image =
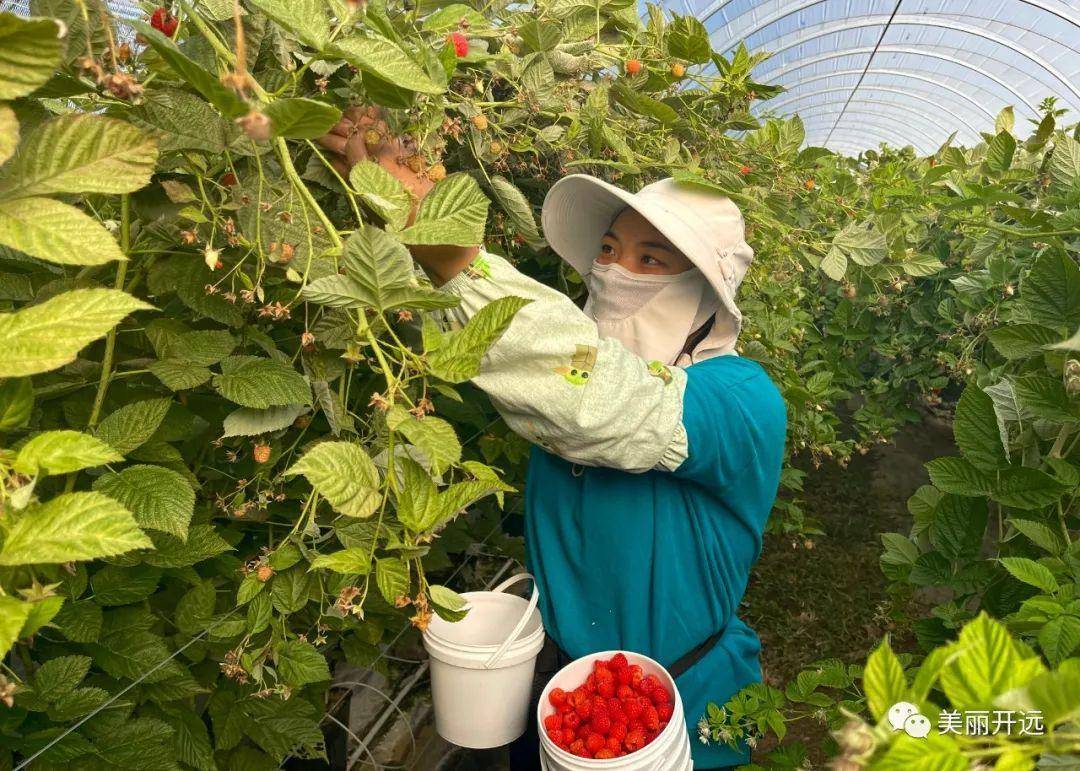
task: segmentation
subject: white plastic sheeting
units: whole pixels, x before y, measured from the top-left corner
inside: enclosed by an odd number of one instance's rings
[[[980,142],[979,131],[993,131],[994,116],[1005,106],[1014,106],[1019,132],[1027,119],[1036,119],[1040,103],[1047,97],[1058,97],[1057,107],[1070,109],[1065,121],[1080,120],[1080,0],[698,0],[672,0],[664,4],[675,12],[697,16],[709,32],[715,49],[730,53],[741,41],[752,51],[769,51],[774,55],[755,69],[755,80],[784,86],[788,91],[753,108],[755,116],[800,114],[807,128],[807,143],[851,153],[886,142],[895,146],[911,145],[921,153],[931,153],[955,131],[960,143]]]

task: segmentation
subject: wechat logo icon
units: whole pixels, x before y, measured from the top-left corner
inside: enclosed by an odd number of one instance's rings
[[[931,724],[928,718],[920,714],[917,706],[908,702],[898,702],[891,707],[888,712],[888,718],[890,725],[894,731],[904,730],[912,738],[924,738],[929,735]]]

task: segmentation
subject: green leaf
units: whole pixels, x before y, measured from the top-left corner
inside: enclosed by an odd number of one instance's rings
[[[213,386],[222,396],[242,406],[259,409],[290,404],[311,404],[311,391],[307,379],[287,364],[279,361],[251,356],[231,356],[221,363],[222,374],[214,376]]]
[[[1080,142],[1070,135],[1063,132],[1055,137],[1054,146],[1049,165],[1050,176],[1058,186],[1067,188],[1073,185],[1080,177]]]
[[[216,592],[211,581],[202,581],[183,595],[177,603],[173,615],[173,619],[178,630],[184,634],[195,635],[207,629],[213,616],[216,603]]]
[[[286,614],[298,612],[308,603],[311,586],[311,576],[299,566],[273,576],[271,584],[271,593],[273,605],[280,613]]]
[[[409,593],[410,587],[410,570],[409,563],[405,560],[393,557],[387,557],[377,560],[376,565],[376,583],[383,597],[389,604],[394,604],[398,597]]]
[[[297,418],[306,411],[306,406],[293,404],[267,408],[259,410],[245,407],[237,410],[226,416],[223,422],[224,431],[222,435],[225,438],[237,436],[252,436],[270,433],[287,428],[293,424]]]
[[[206,725],[201,715],[186,706],[170,706],[163,709],[170,726],[174,729],[173,752],[180,761],[200,771],[217,771],[217,765],[214,758],[214,752]]]
[[[11,431],[22,427],[29,421],[34,405],[34,393],[31,378],[10,378],[0,382],[0,432]]]
[[[292,33],[304,43],[316,49],[323,49],[330,39],[330,24],[326,13],[327,5],[317,0],[251,0],[253,5],[286,30]]]
[[[33,635],[42,628],[51,622],[65,604],[65,598],[60,595],[54,595],[31,604],[31,611],[20,633],[20,638],[27,638]]]
[[[31,603],[27,603],[10,596],[0,595],[0,656],[6,656],[8,652],[15,643],[23,626],[31,611],[32,607]],[[0,15],[0,23],[2,23],[2,15]],[[0,552],[1,559],[4,552]]]
[[[998,328],[993,330],[988,333],[989,340],[1002,356],[1011,360],[1027,358],[1041,353],[1044,348],[1059,341],[1060,335],[1053,329],[1035,324],[1025,324],[1021,323]]]
[[[1006,570],[1015,578],[1025,583],[1039,588],[1048,593],[1056,593],[1060,587],[1053,574],[1047,567],[1031,559],[1020,557],[1003,557],[998,560]]]
[[[4,353],[0,360],[0,377],[25,376],[56,369],[74,361],[79,351],[89,343],[102,337],[131,312],[152,307],[120,290],[97,288],[73,290],[53,297],[41,303],[23,308],[13,313],[0,313],[0,348]]]
[[[272,618],[272,599],[270,593],[261,593],[251,598],[246,617],[246,629],[248,634],[252,635],[257,634],[267,628]]]
[[[1053,378],[1040,375],[1026,375],[1012,379],[1012,384],[1017,401],[1033,415],[1053,422],[1070,423],[1080,420],[1080,407],[1068,396],[1060,377]]]
[[[834,280],[838,281],[843,278],[847,270],[848,262],[846,255],[839,247],[833,246],[829,250],[819,265],[821,271]]]
[[[957,404],[954,426],[955,439],[965,458],[978,468],[992,470],[1005,466],[1008,462],[1002,442],[993,401],[982,389],[973,383],[967,385]]]
[[[945,265],[933,254],[918,254],[900,264],[900,268],[909,275],[915,277],[922,277],[934,275],[944,269]]]
[[[704,63],[709,62],[712,52],[707,30],[700,20],[692,16],[680,16],[671,22],[666,31],[665,42],[669,56],[695,63]]]
[[[1016,139],[1006,130],[1002,130],[990,141],[987,147],[986,160],[987,168],[991,171],[1000,173],[1006,171],[1011,167],[1016,148]]]
[[[176,89],[153,89],[144,93],[144,102],[128,114],[132,123],[154,133],[157,139],[159,151],[163,154],[185,150],[195,150],[213,153],[223,153],[230,138],[230,126],[206,101],[194,94]]]
[[[123,459],[114,449],[95,437],[77,431],[67,430],[58,430],[38,433],[21,447],[14,463],[15,471],[32,477],[39,473],[47,475],[59,475],[119,461]]]
[[[329,441],[318,444],[303,455],[299,461],[286,471],[287,475],[303,474],[315,490],[329,502],[334,509],[345,516],[356,517],[367,517],[376,511],[381,501],[378,472],[370,457],[359,445],[343,441]]]
[[[89,600],[67,603],[53,620],[67,639],[73,642],[84,643],[96,642],[99,638],[102,626],[102,611],[100,606]]]
[[[502,336],[519,310],[529,304],[531,300],[507,295],[489,303],[482,308],[468,321],[464,328],[447,333],[441,337],[439,347],[433,352],[427,353],[431,372],[439,378],[455,383],[463,382],[476,376],[479,372],[481,359],[486,351]]]
[[[170,359],[200,366],[209,366],[218,363],[229,355],[236,348],[236,339],[226,330],[198,330],[181,333],[165,333],[152,341],[158,356],[164,359]],[[148,335],[154,332],[156,321],[147,326]]]
[[[1071,655],[1080,645],[1080,618],[1069,615],[1062,615],[1050,621],[1038,631],[1039,644],[1051,665],[1057,665]]]
[[[983,539],[988,519],[988,509],[985,499],[946,494],[937,506],[930,523],[930,543],[948,559],[957,559],[963,557],[973,558],[977,555]]]
[[[148,184],[157,160],[156,140],[128,122],[92,114],[71,113],[60,116],[40,125],[26,136],[15,156],[0,177],[0,197],[25,197],[61,193],[93,193],[116,194],[133,192]]]
[[[406,247],[396,241],[386,232],[371,226],[365,226],[346,241],[342,259],[347,277],[365,290],[371,306],[381,310],[387,308],[391,300],[391,290],[410,285],[413,275],[412,259]]]
[[[101,224],[75,207],[48,198],[31,197],[8,200],[0,199],[0,245],[6,246],[36,258],[62,265],[95,265],[127,259],[112,236]]]
[[[88,673],[91,662],[90,657],[82,655],[67,655],[53,658],[43,663],[34,675],[34,689],[45,699],[54,702],[73,691],[85,677]]]
[[[336,552],[320,555],[311,562],[311,569],[327,569],[337,573],[353,575],[365,575],[370,572],[371,564],[371,550],[357,547],[353,547]]]
[[[874,771],[969,771],[970,765],[958,746],[950,736],[931,732],[927,737],[915,738],[904,733],[899,734],[897,739],[890,745],[884,757],[874,762]]]
[[[329,680],[331,677],[326,659],[311,643],[299,640],[282,642],[276,649],[278,672],[283,682],[288,685],[299,688],[307,684]]]
[[[1035,510],[1056,503],[1069,488],[1053,477],[1037,469],[1026,467],[1014,467],[999,472],[996,480],[992,482],[990,492],[992,498],[1003,505],[1026,510]]]
[[[1037,521],[1019,519],[1012,517],[1008,521],[1017,530],[1038,546],[1053,555],[1061,555],[1067,545],[1064,541],[1062,536],[1057,530]]]
[[[430,461],[432,471],[438,475],[459,461],[461,456],[461,445],[452,426],[446,421],[433,416],[427,416],[421,419],[415,417],[396,404],[387,414],[387,424],[390,429],[404,435],[408,441],[422,450]]]
[[[138,20],[127,20],[128,24],[136,30],[179,77],[179,79],[193,88],[201,94],[228,118],[237,118],[247,113],[250,109],[245,101],[233,90],[223,85],[217,75],[207,70],[183,54],[172,40],[147,24]]]
[[[152,595],[158,588],[162,574],[160,569],[141,565],[126,567],[119,565],[107,565],[94,574],[91,580],[94,601],[100,606],[117,606],[128,605],[142,601]],[[103,617],[103,632],[107,637],[113,635],[115,630],[109,622],[116,617],[110,614]]]
[[[992,479],[984,472],[977,468],[966,459],[954,457],[944,457],[936,459],[925,464],[933,484],[943,492],[966,496],[976,496],[985,495],[991,487]]]
[[[902,666],[886,639],[869,656],[863,675],[863,684],[870,712],[875,720],[880,720],[896,702],[905,700],[907,696],[907,686]]]
[[[152,535],[155,551],[145,556],[144,561],[149,564],[169,568],[187,567],[232,550],[232,546],[219,535],[215,527],[210,524],[198,524],[189,526],[186,541],[166,533],[156,533]]]
[[[885,236],[873,222],[851,222],[833,238],[832,246],[841,250],[847,258],[859,265],[866,266],[877,264],[887,256],[888,250]]]
[[[958,641],[951,646],[957,657],[943,667],[941,674],[941,685],[954,710],[983,709],[992,704],[998,695],[1026,684],[1046,670],[1040,659],[1028,646],[1012,639],[1002,622],[990,618],[984,611],[960,630]]]
[[[411,208],[411,198],[400,182],[383,166],[364,158],[350,170],[349,179],[350,185],[369,207],[392,228],[399,229],[405,227]]]
[[[149,440],[159,428],[172,403],[171,398],[149,399],[125,405],[108,415],[96,428],[95,435],[125,456]]]
[[[95,491],[62,494],[44,503],[30,505],[16,517],[0,550],[0,565],[13,565],[59,563],[113,556],[137,549],[148,548],[153,545],[137,526],[130,512],[113,499]]]
[[[527,242],[535,248],[543,247],[544,242],[540,235],[532,207],[528,200],[518,187],[501,175],[493,175],[490,179],[491,187],[497,201],[509,217],[517,233],[524,237]]]
[[[317,139],[328,133],[341,118],[341,110],[329,104],[306,98],[287,98],[276,100],[267,105],[264,111],[271,121],[273,135],[292,139]]]
[[[1073,658],[1062,662],[1058,670],[1045,673],[1033,679],[1021,693],[1023,700],[1016,700],[1015,707],[1021,709],[1037,709],[1042,711],[1045,726],[1049,729],[1066,721],[1075,721],[1080,714],[1080,659]],[[1006,706],[1012,707],[1015,703],[1010,703]]]
[[[118,473],[105,474],[94,482],[93,489],[114,498],[131,511],[138,525],[144,529],[153,529],[173,534],[181,538],[186,538],[190,522],[194,512],[195,492],[185,478],[178,472],[158,466],[144,465],[134,465]]]
[[[405,244],[414,244],[472,246],[482,243],[489,204],[488,200],[472,177],[464,172],[450,175],[438,183],[422,200],[414,224],[399,233],[399,237]]]
[[[151,362],[148,366],[149,371],[168,388],[173,391],[179,391],[195,388],[209,381],[213,374],[207,367],[198,365],[178,359],[165,359],[159,361]]]
[[[1080,325],[1080,268],[1064,250],[1046,250],[1035,262],[1030,271],[1021,282],[1021,297],[1034,322],[1070,333]]]
[[[60,27],[50,19],[23,19],[13,13],[0,13],[0,100],[10,100],[30,94],[49,80],[60,63],[64,50],[64,44]]]
[[[364,72],[369,73],[402,89],[427,94],[442,94],[447,88],[433,81],[423,68],[412,59],[395,42],[376,34],[370,33],[362,37],[354,37],[336,42],[333,47],[333,53]]]
[[[0,164],[5,163],[14,152],[19,142],[20,128],[15,112],[8,106],[0,103]]]

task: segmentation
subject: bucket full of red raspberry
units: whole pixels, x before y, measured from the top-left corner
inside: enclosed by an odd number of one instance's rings
[[[591,771],[595,769],[619,769],[623,771],[692,771],[693,766],[681,699],[673,679],[657,661],[643,655],[627,651],[608,651],[579,658],[560,670],[544,689],[538,708],[542,765],[550,771]]]

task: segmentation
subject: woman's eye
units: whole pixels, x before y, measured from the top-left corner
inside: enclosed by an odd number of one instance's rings
[[[614,251],[613,247],[609,244],[602,244],[601,249],[601,254],[612,254]]]
[[[648,255],[644,255],[641,260],[643,264],[651,266],[658,266],[663,265],[663,263]]]

